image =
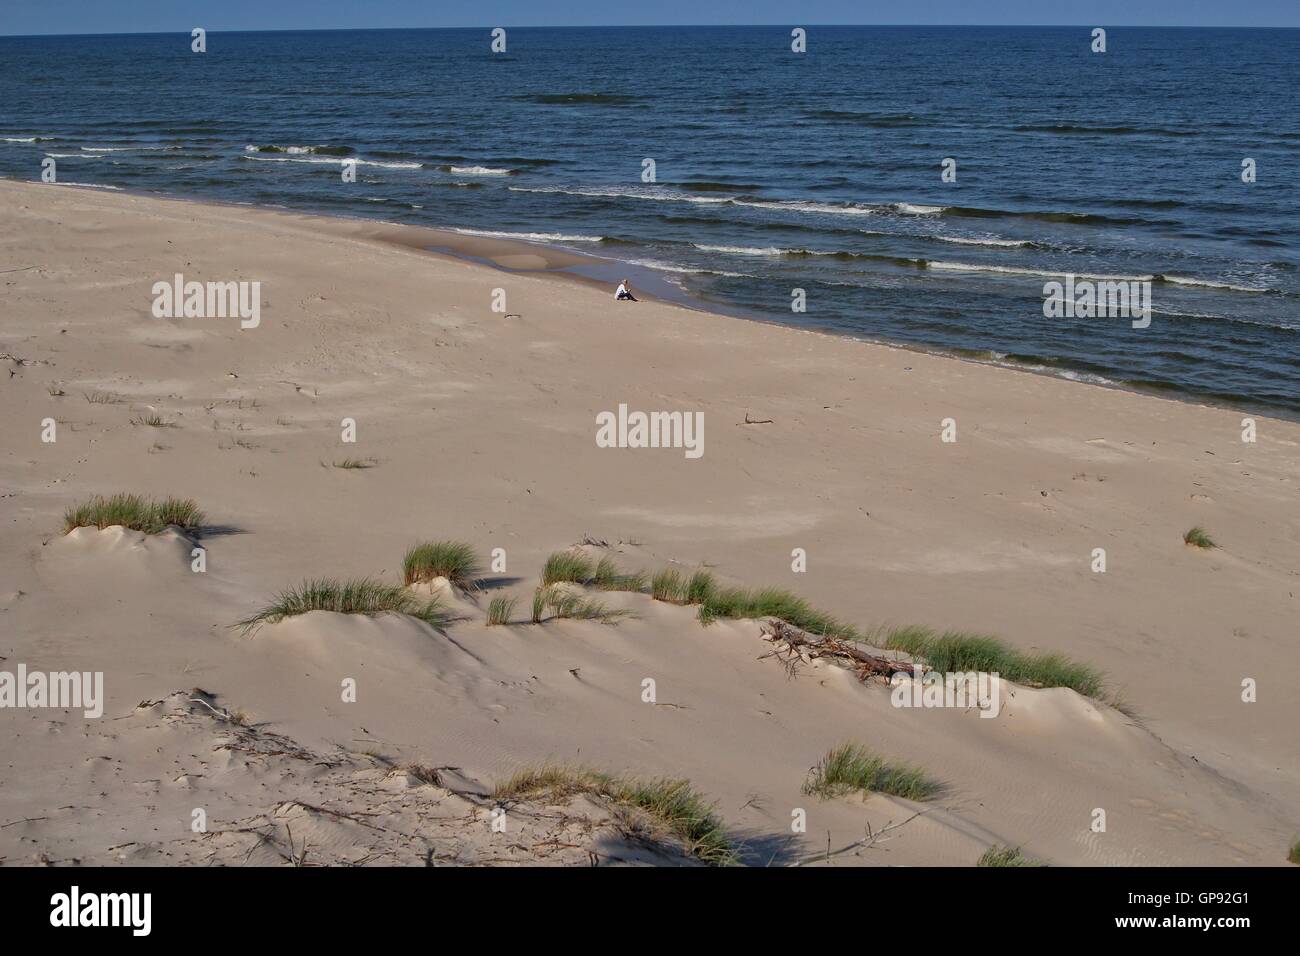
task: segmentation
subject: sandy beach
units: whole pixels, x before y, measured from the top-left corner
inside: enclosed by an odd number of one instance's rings
[[[498,832],[492,788],[524,767],[580,764],[613,774],[686,779],[713,804],[743,863],[754,865],[973,865],[990,846],[1012,846],[1049,865],[1281,865],[1299,833],[1300,424],[657,303],[615,303],[611,288],[544,273],[573,263],[547,246],[459,236],[461,258],[429,252],[452,238],[412,227],[0,180],[0,350],[5,361],[0,477],[0,670],[104,672],[103,717],[68,709],[0,709],[0,862],[133,864],[330,862],[581,863],[695,862],[682,841],[642,832],[602,797],[521,799]],[[887,686],[824,659],[783,667],[755,620],[697,621],[695,609],[628,592],[601,595],[623,620],[528,622],[528,609],[546,556],[577,545],[628,570],[707,569],[728,585],[784,587],[861,629],[908,624],[994,636],[1024,652],[1062,654],[1105,672],[1105,697],[1006,683],[996,720],[969,709],[898,709]],[[401,585],[403,552],[415,542],[442,539],[470,542],[487,565],[498,548],[505,563],[479,592],[436,587],[456,618],[440,630],[410,617],[310,613],[244,633],[232,627],[305,578],[372,576]],[[849,741],[928,772],[944,789],[924,802],[879,793],[822,799],[802,787],[826,751]],[[116,491],[194,499],[208,518],[196,535],[63,527],[66,509]],[[154,316],[155,284],[184,281],[261,283],[258,319]],[[597,419],[620,409],[696,416],[698,456],[683,448],[601,447]],[[493,595],[518,597],[514,624],[486,627],[485,608]],[[1191,527],[1206,528],[1217,548],[1185,545]]]

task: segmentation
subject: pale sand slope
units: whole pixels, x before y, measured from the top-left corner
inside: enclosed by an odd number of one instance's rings
[[[0,353],[5,353],[0,588],[0,669],[105,670],[108,702],[99,722],[65,711],[0,710],[0,859],[241,862],[251,843],[190,835],[191,809],[208,806],[211,829],[271,818],[282,804],[364,808],[410,824],[366,761],[453,766],[478,791],[525,764],[572,760],[615,771],[687,777],[712,799],[753,862],[790,862],[909,820],[836,863],[972,863],[991,842],[1012,843],[1051,863],[1277,864],[1300,831],[1297,728],[1300,425],[1260,417],[1258,443],[1240,442],[1242,415],[648,303],[615,306],[608,291],[431,256],[396,243],[436,242],[398,228],[0,181]],[[303,576],[378,574],[397,582],[403,550],[417,539],[456,538],[504,550],[521,620],[544,556],[587,535],[608,540],[628,568],[709,562],[727,582],[782,585],[859,624],[911,622],[992,633],[1023,649],[1063,652],[1105,668],[1141,722],[1062,690],[1016,690],[1000,717],[891,708],[887,689],[821,663],[789,679],[749,621],[698,626],[691,611],[624,594],[611,600],[640,616],[614,627],[587,622],[485,629],[486,593],[443,635],[403,618],[368,620],[313,614],[242,637],[227,627]],[[61,536],[62,509],[97,492],[191,495],[209,514],[207,574],[190,573],[188,541],[110,531]],[[830,746],[850,739],[928,769],[950,789],[924,806],[884,797],[822,801],[799,793],[806,771]],[[365,786],[276,765],[226,766],[220,728],[206,728],[169,694],[196,686],[314,754],[348,753]],[[240,332],[237,319],[152,319],[150,286],[180,270],[189,279],[262,281],[262,327]],[[598,449],[594,416],[623,402],[633,409],[704,411],[705,456],[692,462],[679,449]],[[434,810],[421,839],[469,862],[541,855],[532,836],[507,854],[471,800],[460,838]],[[324,860],[415,861],[420,854],[352,836],[314,816]],[[1180,540],[1193,523],[1207,527],[1223,548],[1200,552]],[[636,858],[609,828],[596,838],[613,858]],[[193,748],[157,740],[160,725],[195,735]],[[270,863],[293,855],[283,838],[249,860]],[[348,457],[378,459],[368,471],[321,467]],[[479,254],[532,255],[532,248],[495,242]],[[510,319],[489,310],[495,287],[507,289]],[[808,834],[790,838],[793,808],[808,810]],[[60,419],[57,443],[40,443],[43,418]],[[339,442],[342,418],[357,419],[358,443]],[[357,678],[358,703],[340,702],[342,678]],[[944,417],[957,419],[958,443],[939,442]],[[794,547],[808,549],[808,573],[790,572]],[[1241,702],[1242,679],[1258,680],[1259,702]],[[154,410],[177,428],[130,424]],[[1095,547],[1107,549],[1108,573],[1089,571]],[[1096,807],[1107,810],[1107,833],[1088,830]],[[641,702],[645,677],[657,681],[657,704]],[[608,808],[588,807],[583,826],[597,826]],[[122,398],[113,405],[85,401],[96,390]]]

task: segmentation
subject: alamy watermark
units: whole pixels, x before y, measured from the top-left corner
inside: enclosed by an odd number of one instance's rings
[[[898,675],[890,695],[891,703],[896,708],[933,708],[978,709],[980,718],[996,718],[1000,712],[1000,678],[998,672],[945,672],[929,671],[919,679]]]
[[[627,404],[619,404],[617,413],[605,410],[596,415],[596,445],[602,448],[683,448],[687,459],[698,459],[704,454],[704,412],[659,411],[655,412],[628,411]]]
[[[18,664],[15,672],[0,669],[0,708],[31,708],[82,709],[86,719],[97,719],[103,715],[103,672],[29,672],[25,664]]]
[[[77,885],[73,885],[68,893],[56,893],[50,898],[51,911],[49,920],[52,927],[129,927],[135,937],[150,936],[152,893],[82,893]]]
[[[1129,318],[1134,329],[1144,329],[1150,326],[1151,306],[1151,281],[1147,279],[1127,279],[1077,280],[1073,274],[1065,274],[1064,281],[1050,280],[1043,285],[1043,315],[1048,318]]]
[[[216,318],[239,317],[241,329],[257,328],[260,323],[261,301],[261,281],[233,281],[185,281],[183,274],[176,273],[172,282],[161,280],[152,285],[151,293],[154,297],[152,313],[155,318]]]

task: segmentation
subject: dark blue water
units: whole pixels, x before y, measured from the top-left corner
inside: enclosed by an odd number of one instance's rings
[[[43,156],[55,156],[60,180],[490,232],[522,234],[657,270],[694,297],[775,320],[1257,408],[1300,412],[1300,30],[1111,29],[1106,54],[1091,53],[1088,28],[811,28],[807,54],[792,54],[788,28],[511,29],[505,55],[490,52],[488,29],[237,34],[209,34],[207,54],[192,54],[188,35],[0,39],[0,175],[36,180]],[[1151,327],[1135,330],[1128,318],[1045,318],[1044,283],[1065,273],[1151,280]],[[957,182],[940,181],[943,158],[957,159]],[[341,162],[358,159],[356,184],[341,181]],[[807,312],[790,311],[794,288],[806,290]],[[1257,182],[1242,183],[1241,162],[1257,163]],[[641,181],[646,157],[655,159],[657,182]]]

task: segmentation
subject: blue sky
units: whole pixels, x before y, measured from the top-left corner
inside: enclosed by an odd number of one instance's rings
[[[0,35],[190,31],[196,25],[213,31],[296,29],[679,24],[1015,24],[1300,27],[1300,0],[638,0],[304,0],[0,0]]]

